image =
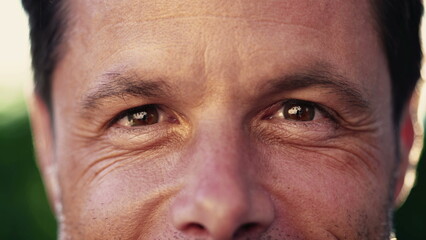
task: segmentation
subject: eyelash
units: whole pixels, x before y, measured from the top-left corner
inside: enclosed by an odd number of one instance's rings
[[[309,101],[297,99],[286,99],[278,102],[270,106],[265,112],[265,113],[262,118],[263,120],[267,120],[273,118],[274,115],[279,111],[283,109],[285,104],[291,104],[291,103],[303,105],[307,105],[314,108],[314,109],[319,111],[320,113],[324,115],[324,117],[333,121],[334,122],[338,123],[337,115],[333,110],[329,109],[329,108],[317,103]],[[310,121],[307,121],[303,123],[305,124]]]
[[[263,115],[262,120],[272,120],[279,111],[283,111],[284,105],[294,103],[294,104],[307,105],[319,111],[326,119],[331,120],[334,124],[339,124],[336,113],[330,109],[320,104],[309,101],[297,99],[286,99],[278,102],[267,108]],[[128,109],[121,112],[109,121],[106,125],[107,128],[111,127],[116,124],[122,119],[128,116],[145,110],[150,107],[154,108],[162,115],[166,114],[163,107],[158,104],[147,104]],[[313,120],[309,121],[294,121],[284,118],[280,120],[290,121],[294,124],[299,124],[303,123],[304,125],[311,124],[318,121]],[[177,117],[171,117],[169,116],[165,118],[171,119],[170,122],[175,122]],[[160,120],[158,123],[162,122]]]
[[[120,120],[125,117],[129,115],[137,113],[142,111],[148,107],[152,107],[156,108],[159,112],[163,112],[162,108],[157,104],[146,104],[148,105],[143,105],[128,109],[125,110],[116,115],[115,117],[108,122],[106,126],[108,128],[114,125]]]

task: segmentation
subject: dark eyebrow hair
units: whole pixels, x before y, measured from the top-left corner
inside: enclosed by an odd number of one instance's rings
[[[170,96],[171,87],[168,83],[161,79],[145,79],[134,73],[129,74],[116,72],[108,72],[100,76],[100,81],[95,86],[90,89],[86,95],[84,95],[81,101],[83,108],[87,110],[97,108],[101,103],[103,99],[116,97],[124,99],[125,96],[131,96],[147,98],[161,98]]]
[[[371,110],[371,105],[358,86],[347,78],[341,75],[335,73],[329,65],[321,64],[317,64],[307,70],[273,79],[267,80],[265,84],[258,89],[262,92],[273,94],[312,87],[327,89],[341,97],[340,100],[345,102],[350,106],[355,107],[363,111]],[[134,73],[120,72],[108,72],[101,75],[99,81],[82,97],[81,104],[84,110],[91,110],[98,107],[102,104],[102,99],[119,98],[123,99],[127,96],[132,96],[144,98],[159,99],[170,98],[172,94],[172,87],[163,79],[145,79]]]
[[[330,71],[323,67],[319,68],[313,68],[305,72],[297,73],[292,75],[288,75],[274,79],[267,84],[267,88],[271,88],[273,93],[296,90],[311,87],[315,87],[329,90],[333,93],[335,93],[341,97],[341,100],[345,102],[351,106],[359,108],[361,110],[371,110],[371,105],[364,94],[362,93],[361,88],[347,78]]]

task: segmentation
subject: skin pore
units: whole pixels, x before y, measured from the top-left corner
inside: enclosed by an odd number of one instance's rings
[[[55,70],[53,80],[53,123],[49,122],[43,103],[38,102],[33,113],[35,135],[40,163],[60,224],[60,239],[322,239],[387,239],[390,230],[389,215],[395,190],[393,178],[397,163],[391,111],[389,74],[368,1],[292,0],[188,1],[184,0],[150,1],[124,0],[98,1],[76,0],[68,2],[70,27],[67,31],[63,57]]]

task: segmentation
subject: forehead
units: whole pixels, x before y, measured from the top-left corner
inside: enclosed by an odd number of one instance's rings
[[[63,75],[73,79],[72,81],[62,81],[54,80],[54,86],[64,89],[72,87],[81,93],[93,87],[102,74],[125,69],[151,78],[170,77],[188,88],[201,88],[200,83],[222,85],[233,83],[238,89],[247,86],[255,86],[263,79],[274,78],[278,74],[321,63],[332,66],[341,74],[356,82],[367,92],[371,90],[370,86],[384,79],[377,70],[386,66],[372,15],[372,9],[368,0],[358,1],[304,0],[277,0],[258,1],[254,0],[228,1],[213,0],[205,1],[138,1],[134,0],[116,1],[95,1],[77,0],[70,2],[69,9],[70,28],[68,32],[68,40],[64,62],[58,66]],[[365,59],[372,59],[366,56],[378,57],[373,65]]]
[[[95,1],[77,0],[71,2],[69,15],[72,27],[70,36],[75,38],[82,37],[83,42],[91,47],[107,45],[111,48],[116,48],[132,42],[136,45],[144,44],[181,45],[190,45],[207,41],[211,42],[232,37],[243,37],[237,43],[248,41],[252,38],[258,38],[266,33],[273,36],[263,36],[270,40],[279,36],[283,44],[294,36],[303,35],[303,31],[325,35],[329,38],[328,42],[335,44],[341,40],[348,40],[346,36],[353,37],[373,31],[373,19],[371,15],[371,8],[367,0],[355,1],[341,1],[337,2],[328,0],[275,0],[257,1],[253,0],[231,1],[216,0],[202,1],[175,0],[165,1],[137,1],[133,0],[115,1]],[[218,39],[213,39],[210,35],[216,35]]]
[[[179,18],[195,18],[199,17],[226,18],[238,18],[248,20],[253,20],[268,21],[274,20],[282,23],[295,24],[316,28],[323,24],[322,28],[328,27],[323,23],[331,23],[335,20],[350,20],[370,18],[371,9],[370,1],[364,0],[355,1],[355,0],[340,1],[338,2],[330,0],[267,0],[263,1],[247,0],[235,1],[213,0],[206,1],[174,0],[162,0],[144,1],[128,0],[120,1],[114,0],[110,1],[100,0],[86,1],[88,0],[77,0],[71,2],[72,16],[76,16],[90,20],[91,24],[96,24],[100,22],[103,24],[115,24],[125,19],[133,19],[137,23],[143,21],[150,21],[167,20]]]

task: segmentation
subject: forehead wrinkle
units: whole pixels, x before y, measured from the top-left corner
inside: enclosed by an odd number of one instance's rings
[[[154,18],[137,20],[122,22],[114,22],[110,24],[105,24],[96,29],[97,34],[104,33],[111,35],[111,32],[115,32],[114,36],[124,36],[120,34],[136,33],[143,37],[147,31],[151,31],[153,30],[148,28],[155,24],[165,24],[163,25],[157,25],[154,32],[158,34],[164,34],[166,30],[169,30],[169,24],[187,24],[189,23],[193,25],[193,29],[187,27],[188,33],[192,30],[201,31],[200,26],[206,24],[207,20],[220,21],[224,21],[233,20],[232,23],[237,24],[243,23],[249,25],[277,26],[286,26],[295,27],[308,30],[312,30],[322,35],[326,34],[320,30],[308,24],[300,23],[296,23],[289,21],[285,21],[269,18],[262,17],[256,18],[253,17],[249,18],[242,16],[209,15],[189,15],[187,16],[181,16],[159,17]],[[128,26],[139,28],[146,28],[146,31],[135,32]],[[198,22],[193,20],[201,20]]]
[[[307,3],[296,1],[263,1],[259,3],[251,1],[202,1],[198,2],[188,1],[182,1],[177,4],[172,1],[114,1],[80,1],[79,7],[76,9],[91,19],[92,23],[99,22],[103,23],[101,27],[118,23],[123,23],[123,16],[126,16],[126,24],[137,24],[141,22],[145,22],[183,18],[197,18],[201,17],[216,18],[233,18],[237,19],[264,22],[285,23],[283,24],[296,25],[311,28],[318,28],[319,19],[307,21],[309,20],[304,16],[314,14],[323,21],[332,21],[330,14],[336,15],[331,1],[311,1]],[[316,5],[315,11],[306,12],[309,5]],[[121,7],[124,5],[133,5],[131,9]],[[98,32],[99,26],[93,26],[93,31]],[[323,28],[330,24],[323,24]]]
[[[259,2],[247,0],[239,1],[206,0],[198,1],[163,1],[159,0],[151,1],[115,1],[111,0],[109,1],[91,1],[89,2],[81,1],[83,8],[88,10],[86,13],[93,17],[97,17],[101,15],[96,12],[89,10],[94,7],[101,11],[110,13],[113,11],[119,10],[124,6],[132,5],[131,9],[126,9],[128,14],[149,19],[168,18],[172,18],[176,16],[201,15],[234,16],[252,17],[258,15],[266,16],[267,11],[272,18],[282,18],[289,14],[283,15],[282,12],[287,10],[292,15],[299,15],[295,9],[305,9],[311,5],[316,5],[317,12],[324,12],[330,9],[332,1],[319,1],[313,0],[308,3],[296,0],[276,1],[277,0]],[[117,17],[121,17],[121,14],[116,14]]]

